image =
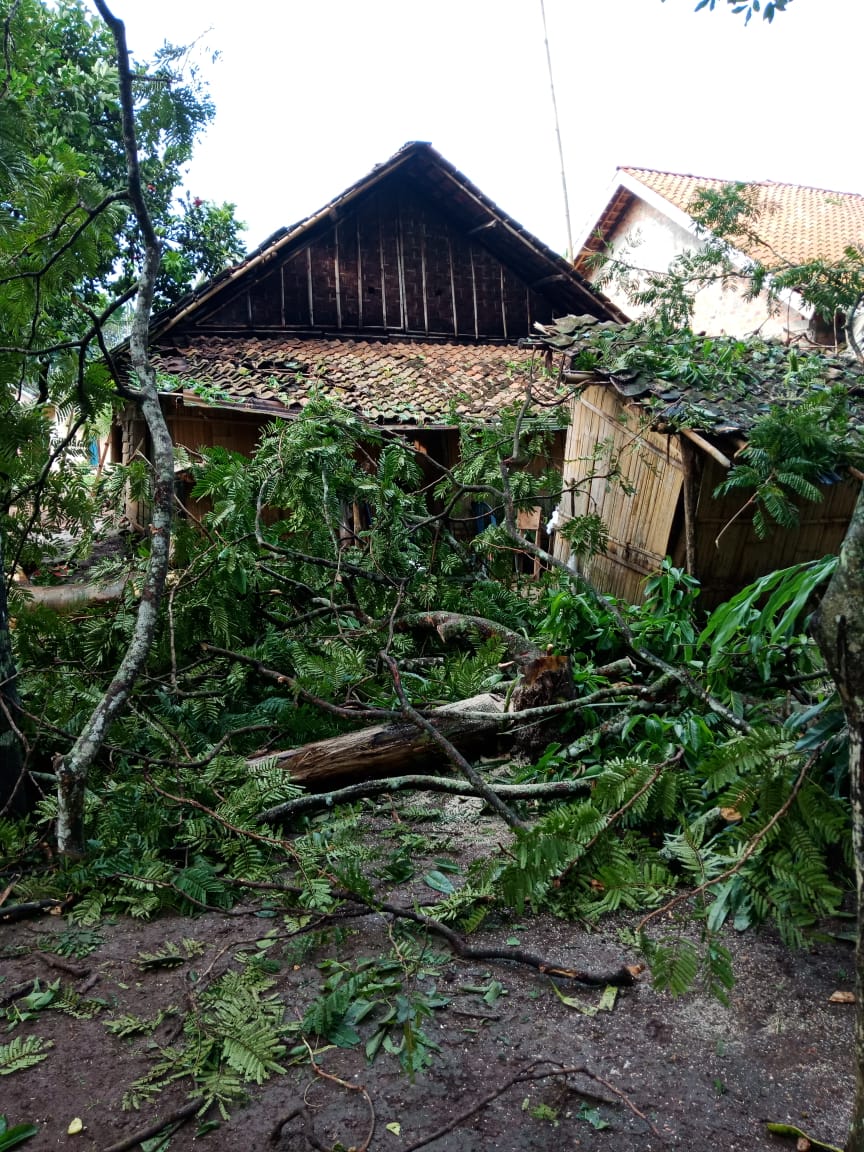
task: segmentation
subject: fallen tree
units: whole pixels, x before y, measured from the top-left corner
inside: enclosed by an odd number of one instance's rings
[[[419,731],[415,725],[406,722],[374,726],[249,760],[251,768],[268,762],[289,773],[292,781],[306,785],[327,785],[338,779],[360,776],[386,775],[404,771],[407,765],[416,768],[447,764],[446,758],[429,734]],[[429,715],[430,721],[440,733],[463,751],[471,753],[482,744],[494,746],[500,726],[496,719],[504,710],[504,697],[485,693],[433,710]]]

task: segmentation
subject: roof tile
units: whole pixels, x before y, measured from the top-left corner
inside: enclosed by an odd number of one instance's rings
[[[161,376],[162,391],[179,393],[189,400],[217,389],[216,404],[287,416],[317,393],[384,423],[419,424],[449,423],[451,406],[458,402],[457,411],[483,419],[495,418],[503,407],[521,400],[531,363],[531,353],[510,345],[466,345],[389,340],[383,341],[337,338],[202,336],[150,350],[154,364]],[[540,374],[533,388],[538,399],[549,401],[555,398],[555,384]]]
[[[757,191],[756,200],[760,213],[756,229],[770,251],[759,250],[743,241],[736,243],[746,254],[770,264],[771,254],[797,264],[819,259],[833,261],[842,257],[846,248],[864,242],[864,195],[768,181],[747,183]],[[685,212],[690,213],[697,193],[706,190],[720,190],[731,181],[631,167],[619,169]]]

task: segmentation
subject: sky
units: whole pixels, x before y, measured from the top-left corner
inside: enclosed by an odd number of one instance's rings
[[[113,0],[112,10],[125,21],[132,54],[144,58],[166,39],[180,44],[198,39],[217,114],[187,171],[186,187],[196,197],[235,203],[249,247],[317,210],[410,140],[427,140],[506,212],[562,254],[568,244],[540,0],[223,0]],[[693,13],[693,0],[544,0],[574,236],[600,211],[617,166],[636,166],[739,180],[769,179],[864,193],[859,137],[860,59],[864,14],[862,0],[795,0],[770,26],[755,18],[748,27],[720,1],[716,12]]]

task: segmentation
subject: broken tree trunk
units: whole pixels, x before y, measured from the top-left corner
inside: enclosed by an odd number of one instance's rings
[[[446,758],[432,738],[412,724],[407,722],[370,727],[274,754],[276,765],[290,773],[292,780],[304,784],[325,784],[342,777],[366,777],[404,772],[409,764],[412,770],[435,765],[447,766]],[[495,717],[505,710],[503,698],[490,694],[482,694],[438,708],[428,716],[435,728],[461,751],[469,752],[496,745],[501,725]],[[248,762],[251,766],[273,759],[273,755],[254,758]],[[489,713],[489,720],[474,715],[465,717],[462,712]]]
[[[15,584],[16,589],[22,594],[19,603],[19,609],[46,607],[58,612],[84,607],[99,603],[113,602],[121,598],[128,579],[126,576],[111,582],[73,583],[54,585]]]

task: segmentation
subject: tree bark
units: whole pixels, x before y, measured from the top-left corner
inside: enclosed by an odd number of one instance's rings
[[[25,608],[46,607],[58,612],[95,604],[113,602],[121,598],[128,579],[123,577],[110,582],[95,582],[52,585],[37,585],[25,584],[16,586],[23,596]]]
[[[412,770],[446,763],[446,758],[432,738],[409,722],[370,727],[274,754],[277,767],[289,772],[293,781],[328,786],[336,779],[379,776],[403,772],[409,764]],[[500,724],[496,718],[503,710],[503,699],[490,694],[483,694],[436,709],[431,718],[433,725],[462,751],[476,750],[478,746],[494,744]],[[459,715],[463,712],[489,712],[489,720]],[[248,762],[250,767],[272,759],[273,755],[254,758]]]
[[[864,490],[858,499],[840,554],[838,566],[829,584],[814,621],[814,633],[830,673],[837,687],[845,712],[848,730],[850,795],[852,812],[852,832],[857,894],[856,1007],[856,1037],[855,1041],[856,1093],[846,1152],[864,1152]]]
[[[409,792],[433,792],[462,797],[480,797],[480,792],[468,782],[458,778],[412,774],[392,777],[382,780],[365,781],[327,792],[305,795],[282,803],[259,814],[256,818],[260,823],[268,823],[355,802],[360,799]],[[571,780],[517,785],[495,785],[494,791],[502,800],[529,800],[570,799],[590,790],[594,780],[588,776]]]
[[[138,161],[130,67],[123,22],[114,17],[103,0],[95,0],[97,9],[115,38],[129,195],[143,240],[143,256],[130,341],[130,360],[137,376],[138,390],[135,400],[151,435],[155,478],[150,557],[143,585],[135,628],[124,658],[70,752],[58,761],[58,809],[56,829],[59,852],[76,855],[84,851],[84,804],[87,775],[103,743],[110,726],[125,705],[149,651],[156,630],[159,607],[168,569],[174,490],[173,444],[159,403],[156,376],[148,355],[149,324],[156,278],[162,250],[144,202]]]
[[[21,744],[12,722],[18,706],[17,673],[12,647],[9,623],[7,591],[4,567],[4,539],[0,532],[0,700],[3,706],[0,710],[0,814],[23,815],[28,806],[28,798],[25,792],[25,782],[22,777],[24,766]]]

